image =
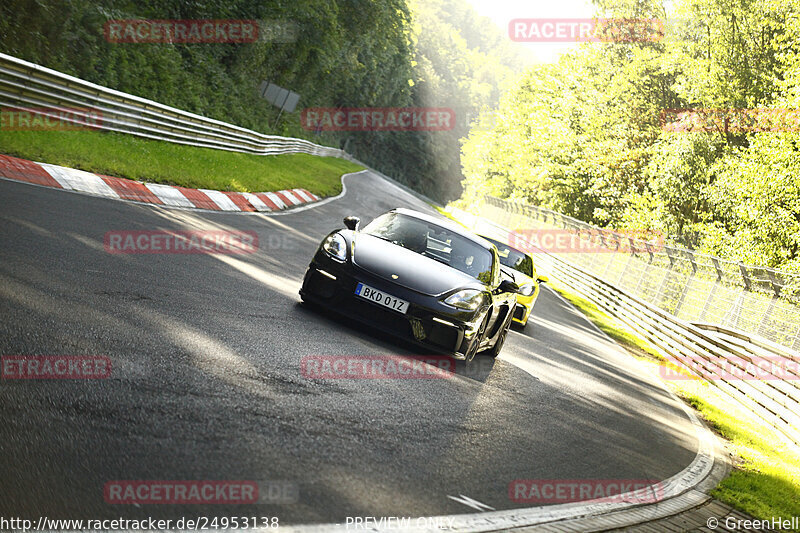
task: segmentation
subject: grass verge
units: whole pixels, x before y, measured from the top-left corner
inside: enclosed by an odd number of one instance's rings
[[[728,448],[735,457],[733,471],[711,492],[712,496],[758,519],[770,520],[774,517],[787,518],[800,515],[800,451],[783,441],[770,426],[766,425],[733,400],[703,379],[665,381],[668,387],[698,411],[700,415],[714,431],[728,442]],[[556,282],[553,287],[603,331],[634,355],[640,358],[657,376],[664,359],[652,345],[592,303]]]
[[[336,158],[294,154],[271,156],[263,156],[188,146],[140,138],[130,135],[91,131],[4,131],[0,137],[0,153],[27,159],[123,178],[195,188],[244,192],[265,192],[295,188],[304,188],[319,196],[331,196],[341,193],[341,176],[346,173],[361,170],[361,166]]]

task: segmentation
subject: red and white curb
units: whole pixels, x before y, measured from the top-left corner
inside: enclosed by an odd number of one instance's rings
[[[43,186],[74,191],[108,198],[182,208],[238,212],[272,212],[319,201],[319,197],[304,189],[298,188],[273,192],[255,193],[245,193],[196,189],[122,179],[59,166],[30,161],[0,154],[0,177]]]

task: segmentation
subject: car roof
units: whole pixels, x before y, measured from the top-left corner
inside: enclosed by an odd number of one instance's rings
[[[495,245],[491,242],[473,232],[464,226],[444,217],[431,215],[410,209],[406,208],[396,208],[389,211],[401,214],[431,223],[460,235],[485,248],[491,251]]]

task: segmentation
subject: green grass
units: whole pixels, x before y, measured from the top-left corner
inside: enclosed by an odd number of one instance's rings
[[[711,384],[699,379],[666,381],[667,385],[697,411],[712,429],[729,443],[728,448],[733,454],[735,463],[731,474],[712,491],[712,496],[758,519],[787,518],[800,515],[800,451],[785,442],[776,434],[776,430],[762,422]],[[602,330],[637,357],[643,358],[654,374],[659,375],[658,368],[664,359],[653,346],[587,300],[573,293],[562,285],[555,284],[554,288]]]
[[[361,166],[336,158],[294,154],[274,156],[262,156],[187,146],[139,138],[129,135],[90,131],[2,131],[0,135],[0,153],[42,162],[70,167],[117,177],[196,188],[245,192],[264,192],[294,188],[304,188],[319,196],[332,196],[341,192],[341,176],[346,173],[361,170]]]

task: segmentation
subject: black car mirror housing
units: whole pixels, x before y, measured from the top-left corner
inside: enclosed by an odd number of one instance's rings
[[[353,231],[358,231],[359,226],[360,222],[360,218],[353,216],[348,216],[343,219],[343,222],[346,228]]]
[[[499,292],[503,292],[518,293],[520,292],[520,288],[517,284],[512,281],[508,280],[502,280],[498,287]]]

